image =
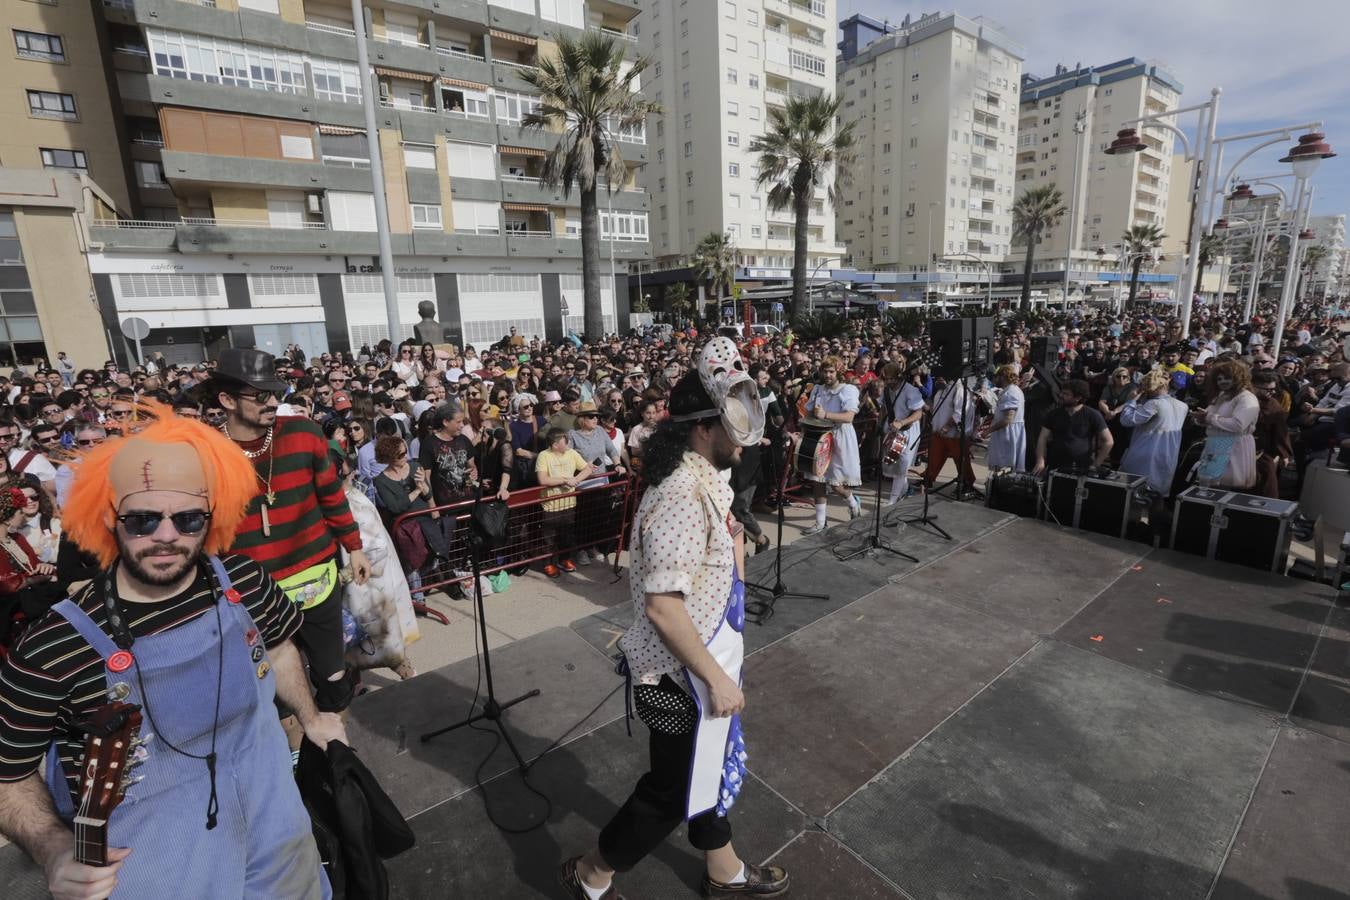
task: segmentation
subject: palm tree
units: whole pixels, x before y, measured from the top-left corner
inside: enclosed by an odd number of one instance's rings
[[[700,277],[708,282],[709,294],[708,302],[710,307],[715,301],[720,318],[723,297],[730,294],[735,284],[736,264],[736,249],[729,234],[710,232],[700,241],[694,251],[693,264]]]
[[[1053,185],[1027,189],[1015,202],[1013,208],[1013,236],[1026,241],[1026,248],[1020,309],[1028,312],[1031,307],[1031,279],[1036,246],[1045,230],[1053,227],[1067,211],[1064,205],[1062,192]]]
[[[673,324],[678,325],[691,307],[690,296],[691,292],[688,284],[684,282],[677,282],[666,289],[665,294],[670,311],[676,320]]]
[[[617,138],[618,131],[640,127],[648,114],[661,113],[661,106],[637,96],[636,88],[649,60],[639,57],[624,71],[624,48],[600,32],[588,32],[576,40],[560,34],[556,38],[557,54],[540,57],[536,68],[518,70],[521,78],[541,94],[538,109],[521,117],[521,128],[539,129],[558,134],[558,141],[545,159],[538,181],[547,188],[562,187],[569,196],[575,185],[580,195],[585,338],[590,342],[603,338],[601,294],[599,213],[597,198],[597,181],[602,174],[611,195],[626,181],[627,170]]]
[[[1330,254],[1329,248],[1321,244],[1315,244],[1307,247],[1303,252],[1299,283],[1295,295],[1296,302],[1302,295],[1303,279],[1310,279],[1317,268]]]
[[[807,263],[810,210],[816,188],[825,185],[831,206],[839,199],[838,189],[847,184],[856,155],[856,139],[853,122],[835,125],[842,104],[837,97],[822,94],[813,96],[790,96],[784,108],[770,108],[766,133],[752,141],[749,151],[759,154],[757,186],[768,189],[768,203],[771,210],[793,209],[794,218],[793,287],[788,311],[789,319],[796,317],[806,298]]]
[[[1131,279],[1126,309],[1133,307],[1136,298],[1139,273],[1145,256],[1150,255],[1153,250],[1160,246],[1166,236],[1159,225],[1152,223],[1131,225],[1122,236],[1125,246],[1125,253],[1134,257],[1131,267]],[[1188,299],[1178,298],[1180,302],[1189,302]]]
[[[1214,233],[1202,234],[1199,251],[1196,282],[1196,291],[1200,291],[1205,271],[1214,260],[1223,254],[1224,238]]]

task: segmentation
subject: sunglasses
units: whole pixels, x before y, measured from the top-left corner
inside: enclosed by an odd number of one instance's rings
[[[36,438],[37,441],[44,444],[57,442],[60,438],[56,435],[49,435],[45,437],[40,436]]]
[[[273,399],[280,401],[285,396],[286,391],[282,390],[264,391],[261,390],[253,393],[243,392],[238,392],[235,396],[242,399],[246,399],[258,404],[264,404]]]
[[[94,399],[107,399],[110,395],[105,392],[91,392],[90,396]]]
[[[42,415],[47,416],[61,414],[64,412],[60,407],[49,407],[42,410]]]
[[[124,418],[128,418],[132,416],[133,412],[132,410],[112,410],[108,413],[111,417],[120,419]]]
[[[78,446],[87,447],[92,447],[102,443],[103,439],[101,438],[95,438],[93,439],[78,439],[76,442]]]
[[[9,433],[5,434],[0,434],[0,442],[12,442],[17,439],[17,433]]]
[[[203,510],[189,510],[167,515],[157,512],[135,512],[118,516],[117,521],[121,523],[128,534],[135,537],[146,537],[154,534],[166,517],[169,519],[179,534],[189,536],[201,533],[213,516],[210,512]]]

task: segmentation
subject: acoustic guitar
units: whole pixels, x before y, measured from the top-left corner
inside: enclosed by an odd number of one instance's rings
[[[87,734],[84,754],[80,762],[79,794],[80,802],[74,821],[76,862],[99,867],[108,865],[108,841],[107,824],[114,809],[120,804],[128,787],[138,780],[131,777],[130,771],[142,762],[147,754],[143,748],[150,738],[141,739],[139,734],[142,721],[141,708],[133,704],[113,701],[102,705],[77,726]]]

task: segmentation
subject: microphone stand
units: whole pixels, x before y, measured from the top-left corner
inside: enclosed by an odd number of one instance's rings
[[[898,524],[909,525],[915,525],[930,529],[948,541],[952,540],[951,534],[936,523],[937,516],[930,513],[930,491],[925,487],[923,491],[923,505],[921,515],[900,519]],[[922,434],[925,429],[923,422],[927,422],[926,430],[929,436],[931,450],[932,429],[931,416],[924,416],[921,420],[921,434],[920,443],[922,443]],[[892,521],[886,521],[886,525],[897,524]]]
[[[877,551],[885,551],[896,556],[918,563],[918,558],[893,547],[880,538],[882,497],[884,447],[886,442],[884,437],[878,441],[876,464],[877,475],[876,480],[876,491],[872,533],[866,536],[862,544],[856,549],[841,554],[842,547],[837,546],[831,551],[839,561],[846,561]]]
[[[769,586],[748,581],[743,582],[745,589],[767,595],[766,599],[746,602],[746,614],[754,618],[756,624],[762,625],[773,615],[776,602],[783,597],[825,601],[829,600],[829,595],[789,591],[782,580],[782,563],[783,531],[786,504],[780,501],[776,506],[776,539],[774,573],[774,584]],[[788,467],[785,461],[780,465],[778,455],[792,445],[790,437],[784,432],[778,444],[771,443],[769,457],[770,478],[776,481],[780,500],[788,479]]]
[[[960,399],[954,402],[960,402],[960,414],[958,422],[958,458],[956,462],[956,475],[946,483],[933,489],[937,494],[946,489],[955,486],[951,499],[960,502],[972,497],[984,496],[973,484],[967,486],[963,478],[965,466],[972,465],[970,442],[966,419],[971,400],[969,388],[966,383],[968,375],[963,374],[950,384],[944,397],[944,402],[948,394],[953,394],[958,383],[962,387]]]
[[[483,500],[483,482],[480,476],[477,493],[471,512],[466,542],[469,554],[479,632],[484,676],[487,692],[481,711],[453,724],[422,734],[419,739],[423,743],[448,732],[485,720],[494,724],[523,773],[528,769],[525,761],[509,731],[503,718],[503,711],[528,699],[539,696],[541,692],[536,688],[504,703],[497,700],[492,671],[483,597],[480,581],[479,552],[490,543],[487,535],[478,535],[475,515]],[[474,451],[475,470],[481,472],[482,443]]]

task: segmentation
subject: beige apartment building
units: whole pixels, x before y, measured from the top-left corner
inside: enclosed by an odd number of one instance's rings
[[[909,273],[926,285],[945,271],[955,273],[952,282],[987,278],[985,272],[995,273],[1011,246],[1011,209],[1015,194],[1014,163],[1023,49],[992,23],[951,13],[934,13],[892,26],[858,15],[844,21],[837,86],[844,119],[855,124],[861,149],[853,178],[835,215],[840,236],[847,247],[847,261],[858,270]]]
[[[755,138],[764,132],[769,112],[793,95],[831,93],[835,85],[834,0],[641,0],[642,14],[630,29],[638,35],[640,52],[652,61],[644,77],[644,93],[664,107],[664,114],[648,122],[649,161],[638,176],[651,197],[651,265],[641,271],[684,270],[697,243],[709,233],[728,233],[737,247],[741,264],[763,279],[789,275],[793,251],[791,210],[770,211],[766,192],[756,187],[756,156],[749,150]],[[843,249],[835,241],[835,220],[823,190],[818,191],[810,215],[809,268],[836,266]]]
[[[1112,156],[1105,153],[1124,121],[1177,109],[1182,87],[1176,77],[1159,64],[1128,57],[1102,66],[1057,66],[1053,76],[1039,78],[1029,75],[1022,77],[1016,159],[1016,194],[1049,184],[1058,187],[1071,214],[1044,233],[1033,268],[1039,279],[1062,282],[1067,258],[1072,251],[1071,282],[1092,281],[1104,260],[1114,261],[1120,251],[1121,236],[1131,225],[1153,223],[1163,226],[1171,238],[1185,240],[1187,212],[1168,217],[1174,182],[1172,132],[1155,124],[1139,128],[1146,149],[1140,153]],[[1025,245],[1014,245],[1009,265],[1019,264],[1025,252]],[[1161,120],[1175,125],[1175,116]]]
[[[119,210],[129,213],[133,205],[128,186],[128,169],[108,58],[108,37],[99,13],[101,4],[47,0],[0,0],[5,26],[5,45],[0,51],[0,82],[7,86],[0,104],[0,167],[20,169],[61,169],[89,175],[107,194]]]

